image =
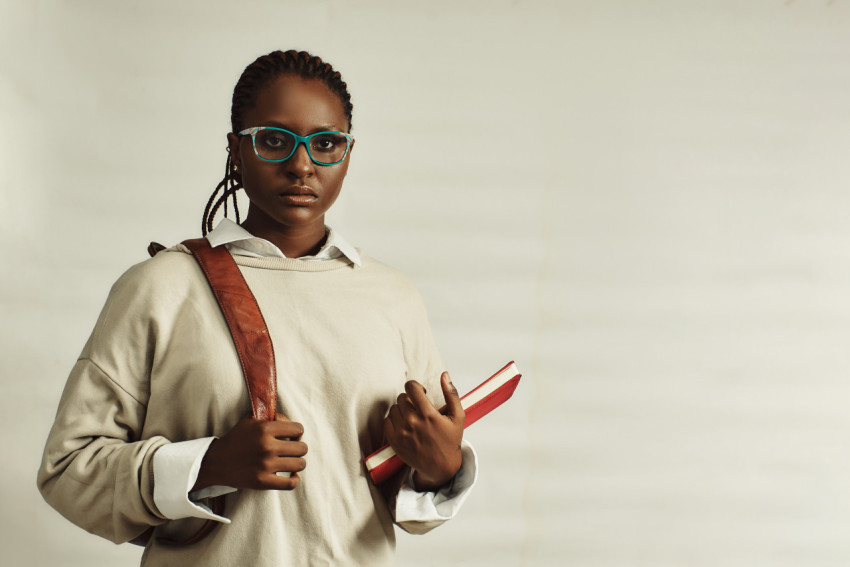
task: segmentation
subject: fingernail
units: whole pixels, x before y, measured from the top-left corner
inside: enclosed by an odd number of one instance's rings
[[[445,373],[446,377],[446,380],[448,384],[448,385],[453,386],[453,384],[449,373],[447,372]]]

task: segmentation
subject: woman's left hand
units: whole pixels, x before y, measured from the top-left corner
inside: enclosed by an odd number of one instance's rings
[[[386,438],[399,457],[414,470],[413,480],[417,490],[422,491],[437,490],[451,480],[460,468],[462,461],[461,446],[465,417],[458,393],[451,381],[448,372],[442,372],[441,385],[447,403],[442,413],[430,401],[422,384],[414,380],[405,383],[405,393],[400,394],[395,405],[391,407],[384,427]]]

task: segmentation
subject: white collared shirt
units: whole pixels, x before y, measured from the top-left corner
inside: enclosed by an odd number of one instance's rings
[[[215,514],[199,500],[234,492],[238,489],[226,486],[212,486],[190,493],[197,479],[203,458],[215,436],[164,445],[158,449],[153,458],[154,476],[154,502],[162,515],[170,519],[193,517],[231,523],[228,518]],[[419,493],[413,487],[412,470],[408,475],[399,492],[394,515],[397,522],[409,521],[420,522],[424,525],[435,525],[450,519],[457,513],[477,479],[477,455],[464,438],[462,445],[463,462],[461,468],[450,484],[436,492]],[[266,240],[252,235],[240,225],[224,217],[206,237],[212,247],[224,245],[231,254],[252,257],[286,257],[278,247]],[[326,226],[327,240],[317,254],[298,258],[309,261],[328,261],[344,256],[357,266],[361,267],[361,258],[356,249],[331,228]]]
[[[254,236],[241,226],[225,217],[206,237],[212,247],[225,245],[231,254],[258,258],[265,257],[286,257],[279,248],[267,240]],[[344,256],[360,268],[361,264],[360,257],[356,249],[330,227],[326,226],[327,238],[325,243],[316,255],[299,257],[300,260],[317,261],[331,260]]]

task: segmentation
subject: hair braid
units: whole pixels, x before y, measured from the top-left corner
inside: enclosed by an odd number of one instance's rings
[[[241,221],[237,203],[236,194],[237,190],[242,188],[241,177],[237,172],[231,158],[230,154],[228,153],[224,178],[219,183],[210,197],[205,208],[202,223],[202,234],[205,236],[213,227],[213,220],[220,207],[224,204],[225,208],[225,217],[227,212],[226,205],[228,197],[232,197],[233,204],[237,223]],[[218,197],[218,193],[223,190],[223,193]]]
[[[231,108],[231,120],[232,132],[236,134],[245,128],[244,114],[253,107],[261,90],[272,84],[279,77],[285,75],[294,75],[304,79],[316,79],[322,81],[341,101],[348,124],[348,130],[351,131],[353,105],[346,84],[341,75],[319,57],[304,51],[289,50],[285,52],[277,51],[259,57],[244,70],[234,89]],[[227,216],[227,199],[231,198],[237,221],[240,222],[236,193],[242,187],[241,178],[232,161],[232,156],[228,154],[225,175],[212,194],[205,209],[202,224],[203,235],[212,230],[215,216],[219,209],[224,205],[224,215]]]

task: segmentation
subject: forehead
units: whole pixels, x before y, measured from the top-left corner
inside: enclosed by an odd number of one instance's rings
[[[299,133],[320,127],[347,130],[348,126],[342,103],[336,94],[328,88],[324,82],[318,79],[304,79],[297,76],[285,75],[279,77],[271,84],[259,91],[254,106],[245,113],[244,119],[246,127],[267,125],[271,123],[277,123],[288,127]]]

